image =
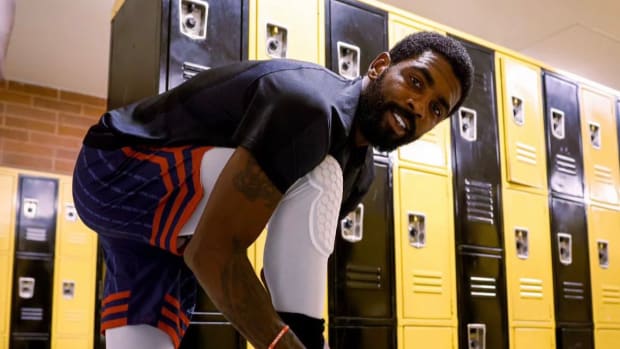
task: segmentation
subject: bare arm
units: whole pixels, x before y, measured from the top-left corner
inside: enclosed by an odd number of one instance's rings
[[[185,251],[184,256],[186,262],[216,306],[247,339],[258,349],[267,348],[285,324],[280,319],[272,306],[270,298],[257,277],[247,257],[246,250],[255,240],[261,232],[275,209],[282,195],[270,181],[251,154],[245,148],[237,148],[222,171],[211,194],[196,230]],[[292,348],[305,348],[292,332],[283,337],[277,345],[277,349]]]
[[[14,20],[15,6],[15,0],[2,0],[0,3],[0,80],[4,79],[4,73],[3,69],[4,61],[8,47],[9,40],[12,30]]]

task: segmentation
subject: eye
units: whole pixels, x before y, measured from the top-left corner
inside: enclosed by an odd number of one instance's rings
[[[431,109],[434,116],[439,118],[440,117],[442,116],[442,109],[439,104],[440,103],[434,103],[431,105]]]
[[[411,79],[413,86],[417,88],[418,89],[422,89],[423,85],[423,84],[422,80],[418,79],[417,77],[413,76]]]

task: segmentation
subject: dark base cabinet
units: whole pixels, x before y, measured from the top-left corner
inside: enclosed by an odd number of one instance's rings
[[[330,326],[329,331],[329,343],[331,349],[396,349],[396,328],[392,326]]]
[[[556,328],[556,340],[558,349],[594,349],[594,339],[593,330],[590,328]]]

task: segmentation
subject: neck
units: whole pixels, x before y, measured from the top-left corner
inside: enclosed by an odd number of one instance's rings
[[[369,143],[365,138],[361,130],[357,124],[358,123],[354,122],[351,137],[352,142],[355,147],[362,147],[367,146],[370,144]],[[362,79],[362,93],[365,91],[370,82],[370,80],[366,74]]]

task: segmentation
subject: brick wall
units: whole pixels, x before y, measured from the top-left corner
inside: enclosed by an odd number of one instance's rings
[[[90,125],[94,124],[105,110],[106,100],[92,96],[12,81],[0,81],[0,166],[11,167],[62,174],[71,174],[84,134]]]

